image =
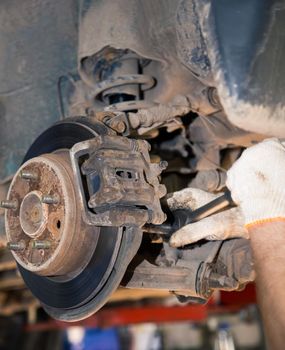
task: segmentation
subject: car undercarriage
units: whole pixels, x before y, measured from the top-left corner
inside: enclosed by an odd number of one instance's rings
[[[285,34],[281,32],[283,7],[280,1],[239,2],[235,1],[177,0],[145,1],[133,0],[62,2],[24,0],[18,9],[15,1],[2,5],[0,47],[5,54],[0,60],[0,136],[1,158],[0,162],[2,246],[0,281],[10,275],[12,281],[17,269],[25,283],[49,315],[59,320],[74,321],[88,317],[103,306],[119,286],[127,289],[164,290],[175,295],[179,301],[205,303],[215,290],[240,290],[255,277],[249,241],[241,237],[222,241],[201,241],[178,248],[171,246],[170,238],[175,230],[175,221],[178,214],[169,207],[169,201],[177,191],[190,187],[218,194],[226,190],[226,172],[246,148],[269,136],[281,134],[285,124],[280,116],[284,107],[274,104],[281,92],[285,74],[284,68],[277,71],[268,58]],[[274,75],[270,90],[263,89],[265,65]],[[13,290],[19,294],[15,286],[3,283],[3,293]],[[11,259],[7,261],[8,247],[18,266]],[[62,10],[66,11],[64,21],[60,21]],[[257,7],[260,15],[255,17]]]

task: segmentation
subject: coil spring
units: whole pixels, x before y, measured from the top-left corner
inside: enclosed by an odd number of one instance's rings
[[[124,112],[137,110],[151,107],[155,104],[144,99],[144,92],[154,87],[155,83],[155,80],[152,76],[144,74],[132,74],[132,73],[138,71],[140,73],[141,67],[140,68],[138,57],[130,56],[128,55],[124,57],[121,57],[106,68],[100,73],[101,81],[96,83],[93,87],[92,95],[94,96],[95,100],[103,102],[105,105],[104,110],[109,111],[120,111]]]
[[[125,85],[129,85],[134,84],[139,85],[143,85],[143,91],[150,89],[155,85],[155,81],[152,77],[148,75],[138,74],[130,74],[128,75],[124,75],[113,78],[108,79],[96,84],[93,92],[95,99],[99,99],[103,100],[102,95],[110,90],[117,87],[121,87]],[[118,102],[111,104],[104,108],[104,110],[109,111],[123,111],[125,112],[131,110],[135,110],[152,107],[155,104],[141,99],[138,100],[126,100],[122,102]]]

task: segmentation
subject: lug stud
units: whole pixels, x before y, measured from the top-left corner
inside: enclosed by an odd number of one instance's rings
[[[17,200],[3,200],[1,201],[0,202],[0,207],[4,209],[14,209],[14,210],[18,208],[18,204]]]
[[[25,249],[25,243],[22,241],[18,242],[9,242],[7,243],[7,247],[9,250],[16,251],[21,251]]]
[[[39,179],[39,175],[35,172],[25,171],[27,170],[21,170],[20,175],[21,178],[25,180],[29,180],[36,181]]]
[[[52,204],[54,205],[59,203],[60,199],[58,195],[43,195],[42,198],[42,203],[48,204]]]
[[[51,246],[51,242],[49,241],[33,241],[32,244],[32,248],[35,249],[49,249]]]

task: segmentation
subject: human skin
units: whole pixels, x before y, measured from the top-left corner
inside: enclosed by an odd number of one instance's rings
[[[257,294],[258,302],[261,312],[269,350],[280,350],[285,349],[285,218],[284,220],[269,222],[252,226],[248,228],[254,260],[256,275]]]

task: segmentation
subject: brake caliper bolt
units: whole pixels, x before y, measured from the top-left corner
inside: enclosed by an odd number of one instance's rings
[[[29,180],[36,181],[40,178],[39,177],[38,173],[34,172],[26,171],[27,170],[22,170],[20,173],[20,177],[25,180]]]
[[[9,250],[16,251],[21,251],[25,249],[25,243],[22,241],[18,242],[9,242],[7,243],[7,247]]]
[[[42,203],[49,204],[49,205],[52,204],[54,205],[59,203],[60,199],[58,195],[57,194],[55,195],[43,195],[42,198]]]
[[[46,240],[47,241],[33,241],[32,244],[32,248],[35,249],[49,249],[51,246],[51,242]]]
[[[6,209],[12,209],[16,210],[18,208],[18,204],[17,200],[3,200],[1,201],[0,202],[0,207]]]

